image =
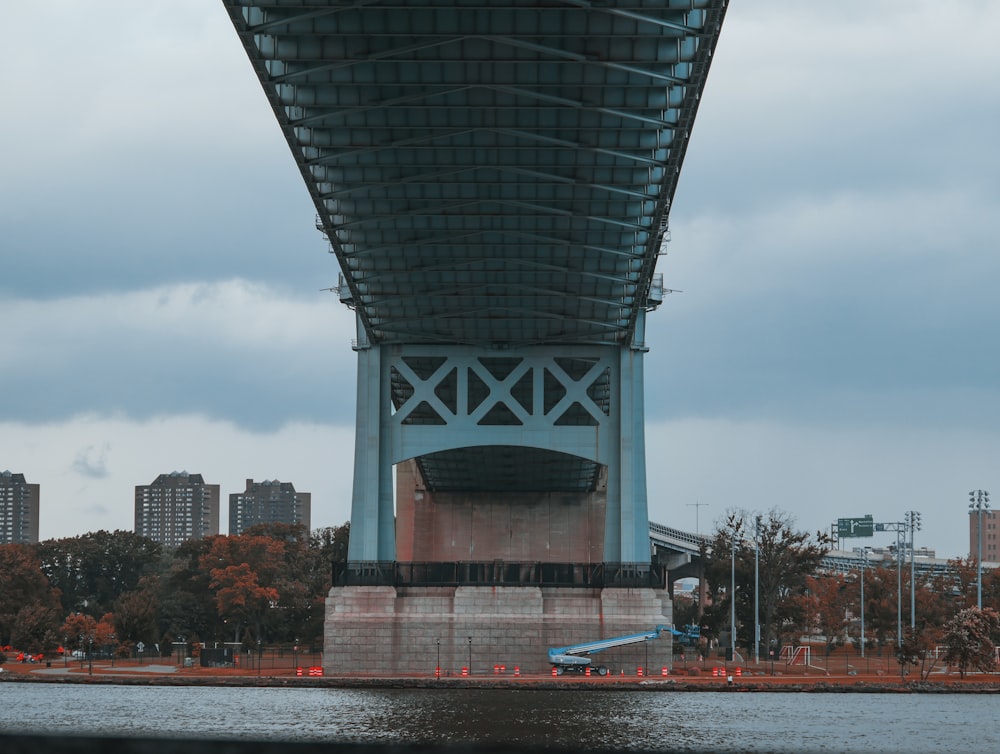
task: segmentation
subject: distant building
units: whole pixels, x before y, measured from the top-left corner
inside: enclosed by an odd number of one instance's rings
[[[278,523],[302,525],[308,530],[310,526],[311,506],[311,492],[296,492],[293,484],[276,480],[256,482],[252,478],[246,480],[246,490],[242,493],[229,494],[229,535],[238,535],[255,524],[268,523]]]
[[[981,511],[982,535],[982,561],[992,563],[1000,562],[1000,522],[1000,516],[997,511],[985,509]],[[970,560],[976,560],[979,552],[980,512],[976,510],[970,510],[969,514],[970,548]]]
[[[40,485],[27,483],[24,475],[3,470],[0,474],[0,544],[20,543],[25,544],[37,543],[39,535],[39,503]]]
[[[159,475],[152,484],[135,486],[135,533],[169,547],[175,547],[190,539],[198,539],[219,534],[220,486],[205,483],[202,475],[182,472]]]

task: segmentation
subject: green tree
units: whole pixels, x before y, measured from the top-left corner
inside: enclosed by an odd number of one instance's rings
[[[84,612],[98,618],[111,610],[116,599],[125,592],[135,589],[141,576],[159,568],[161,545],[128,531],[109,532],[101,530],[76,537],[45,541],[36,545],[43,573],[47,576],[51,585],[60,591],[63,612]]]
[[[139,642],[152,644],[158,639],[157,622],[159,611],[159,603],[158,588],[160,580],[157,576],[147,576],[142,579],[136,589],[122,594],[114,603],[114,618],[115,630],[120,642],[130,648]]]
[[[210,572],[201,566],[202,557],[209,551],[216,539],[226,538],[218,535],[201,539],[185,541],[171,553],[165,571],[155,584],[159,613],[158,625],[159,643],[161,652],[169,653],[171,640],[182,635],[189,640],[232,640],[226,626],[219,617],[212,590],[209,585],[211,579]]]
[[[946,624],[943,639],[946,649],[945,661],[958,668],[963,679],[969,669],[990,672],[996,668],[996,645],[1000,637],[1000,615],[991,608],[980,609],[973,607],[962,610]]]

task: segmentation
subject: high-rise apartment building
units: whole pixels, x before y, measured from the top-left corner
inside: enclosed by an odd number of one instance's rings
[[[37,543],[39,535],[39,484],[28,484],[23,474],[13,473],[9,471],[0,472],[0,544],[20,543],[24,544]]]
[[[199,539],[219,533],[220,486],[205,483],[202,475],[183,471],[159,475],[151,485],[135,486],[135,533],[169,547],[175,547],[190,539]]]
[[[996,510],[983,509],[982,511],[970,510],[969,514],[970,548],[970,559],[978,559],[979,548],[980,520],[982,528],[982,539],[981,543],[982,551],[981,561],[985,563],[1000,563],[1000,516]]]
[[[272,523],[298,524],[310,529],[311,503],[311,493],[296,491],[293,484],[276,480],[256,482],[252,479],[246,479],[246,491],[229,495],[229,535],[238,535],[255,524]]]

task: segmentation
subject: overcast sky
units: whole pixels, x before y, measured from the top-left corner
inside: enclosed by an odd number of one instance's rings
[[[872,514],[877,521],[899,521],[908,509],[923,513],[917,541],[948,557],[968,555],[968,490],[1000,490],[1000,254],[1000,4],[989,0],[844,0],[834,4],[768,0],[733,0],[715,58],[671,214],[672,241],[658,268],[675,293],[649,319],[646,373],[649,517],[664,524],[707,532],[729,508],[788,510],[804,530],[827,529],[836,518]],[[62,1],[5,7],[5,104],[0,111],[0,466],[41,485],[41,538],[133,527],[133,487],[177,469],[202,474],[227,496],[244,488],[244,479],[281,479],[313,494],[313,526],[338,525],[349,519],[354,405],[353,315],[324,289],[336,284],[338,269],[314,223],[314,208],[220,1]],[[846,544],[887,545],[891,535]]]

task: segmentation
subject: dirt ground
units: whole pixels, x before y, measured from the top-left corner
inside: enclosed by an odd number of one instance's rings
[[[806,665],[789,665],[784,662],[727,664],[719,661],[679,662],[664,675],[662,669],[650,668],[645,674],[619,672],[602,677],[577,674],[554,677],[549,674],[515,674],[511,667],[502,673],[494,669],[464,677],[451,673],[437,679],[433,673],[386,677],[357,674],[322,675],[318,654],[305,657],[273,656],[265,653],[258,669],[256,659],[235,667],[200,667],[196,658],[189,667],[175,657],[137,660],[83,660],[58,657],[39,663],[7,662],[0,667],[0,681],[95,682],[184,685],[377,686],[431,686],[518,687],[543,685],[547,688],[581,686],[648,689],[663,686],[696,690],[727,688],[752,690],[799,688],[854,690],[934,688],[945,691],[1000,691],[1000,674],[968,673],[963,680],[957,672],[937,663],[924,683],[915,669],[902,679],[895,658],[848,655],[824,657]]]

